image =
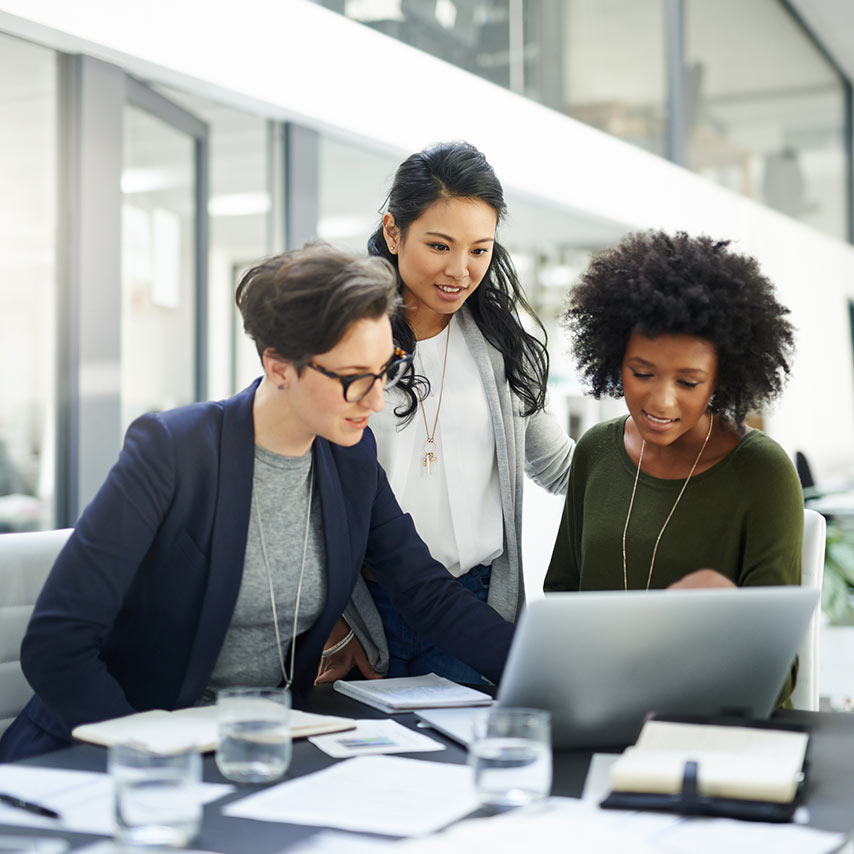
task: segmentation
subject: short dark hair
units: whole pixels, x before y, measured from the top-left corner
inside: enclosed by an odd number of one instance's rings
[[[466,301],[475,322],[487,341],[502,354],[507,382],[523,404],[523,415],[530,415],[544,407],[548,372],[548,357],[545,330],[528,303],[509,254],[496,239],[490,264],[479,286]],[[492,208],[500,222],[506,211],[503,189],[491,165],[476,147],[464,141],[458,140],[436,144],[409,156],[398,168],[384,206],[393,218],[404,239],[411,224],[436,202],[447,199],[461,198],[481,200]],[[409,352],[415,352],[415,335],[401,312],[392,323],[396,344]],[[415,386],[420,380],[412,375],[397,386],[408,396],[408,403],[394,412],[406,420],[413,416],[419,404]],[[368,240],[368,253],[387,259],[397,272],[398,258],[388,250],[381,225]],[[519,307],[528,313],[537,327],[541,338],[526,332],[518,316]],[[399,287],[404,285],[397,275]]]
[[[357,257],[322,243],[313,243],[262,261],[244,274],[237,288],[235,300],[243,318],[244,331],[253,339],[260,357],[269,348],[300,371],[313,356],[329,351],[340,341],[352,323],[361,319],[393,315],[399,303],[394,272],[388,263],[378,258]]]
[[[729,241],[679,232],[672,236],[660,230],[629,234],[619,245],[596,255],[570,295],[564,320],[579,369],[595,397],[623,395],[621,367],[629,338],[634,331],[651,338],[664,334],[688,334],[708,340],[718,350],[718,376],[711,409],[741,425],[749,413],[778,396],[789,373],[794,337],[788,309],[777,301],[772,283],[762,274],[756,259],[730,251]]]

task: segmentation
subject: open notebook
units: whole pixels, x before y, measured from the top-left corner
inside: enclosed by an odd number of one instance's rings
[[[215,705],[192,707],[172,711],[154,710],[137,713],[96,723],[80,725],[71,732],[76,739],[104,746],[127,741],[139,742],[155,752],[166,752],[193,745],[204,752],[213,751],[217,746],[217,709]],[[356,721],[349,718],[315,714],[291,709],[292,737],[298,738],[356,728]]]

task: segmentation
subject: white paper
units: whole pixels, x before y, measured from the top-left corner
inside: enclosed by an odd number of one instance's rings
[[[355,756],[436,751],[445,749],[445,745],[423,734],[414,731],[394,721],[386,719],[368,719],[356,721],[356,728],[345,732],[310,737],[309,740],[325,753],[335,758],[347,758]]]
[[[0,804],[0,824],[57,829],[111,836],[114,830],[113,782],[109,775],[103,773],[44,768],[0,763],[0,791],[46,806],[60,813],[61,819],[51,819]],[[230,785],[201,783],[198,796],[203,803],[213,802],[234,789]]]
[[[109,840],[102,840],[90,845],[75,850],[74,854],[129,854],[130,849],[122,844]],[[167,854],[215,854],[215,852],[197,849],[169,848]]]
[[[621,754],[603,753],[594,753],[591,758],[581,798],[584,802],[598,805],[611,792],[610,773],[611,766],[619,759]]]
[[[722,819],[686,819],[674,816],[604,810],[574,799],[553,798],[542,805],[490,818],[463,821],[434,836],[401,842],[398,854],[470,854],[474,851],[487,851],[491,854],[519,854],[526,851],[542,854],[608,854],[722,854],[766,854],[831,854],[846,840],[843,834],[825,832],[790,824],[770,824]]]
[[[399,848],[400,840],[363,836],[340,831],[324,830],[299,841],[283,850],[280,854],[394,854]]]
[[[225,815],[259,820],[323,826],[388,835],[405,836],[430,833],[474,811],[478,806],[472,782],[471,770],[466,766],[389,756],[371,756],[350,759],[318,772],[277,785],[226,805],[223,811]]]

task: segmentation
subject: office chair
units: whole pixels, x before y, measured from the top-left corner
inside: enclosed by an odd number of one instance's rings
[[[72,529],[20,533],[0,534],[0,735],[8,727],[32,695],[32,690],[26,681],[20,666],[20,645],[37,597],[57,556],[69,537]]]
[[[799,667],[797,682],[791,697],[793,706],[798,709],[819,711],[819,686],[818,682],[819,656],[819,634],[821,614],[821,608],[819,604],[811,620],[807,631],[798,651]],[[815,510],[805,509],[802,557],[802,585],[812,587],[821,590],[824,566],[826,527],[825,518]]]

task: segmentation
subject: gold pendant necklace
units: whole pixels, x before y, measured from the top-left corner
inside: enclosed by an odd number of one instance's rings
[[[422,465],[426,474],[431,475],[433,471],[433,465],[437,461],[435,435],[442,401],[449,343],[451,320],[447,326],[446,340],[445,345],[439,396],[432,431],[429,430],[423,396],[416,390],[424,422],[426,438],[423,448],[424,455]]]
[[[645,589],[649,591],[658,546],[665,529],[674,513],[697,466],[709,440],[714,422],[714,414],[710,414],[710,422],[706,437],[685,481],[672,507],[659,532],[654,545]],[[642,440],[642,444],[636,471],[627,515],[622,538],[622,559],[624,590],[628,590],[627,577],[626,536],[633,505],[645,447],[645,440]]]

